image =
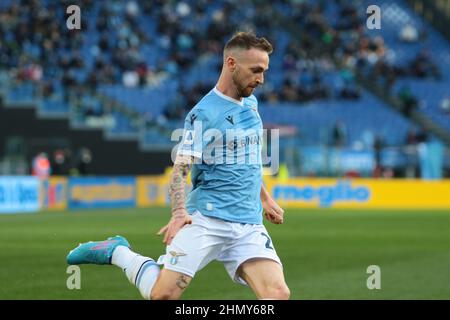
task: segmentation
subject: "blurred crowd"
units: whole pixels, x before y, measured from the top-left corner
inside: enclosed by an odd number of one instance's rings
[[[101,116],[109,111],[97,100],[99,84],[120,84],[128,88],[152,86],[169,77],[175,78],[192,68],[201,57],[208,54],[221,55],[223,43],[234,31],[251,29],[263,34],[277,47],[276,30],[291,31],[290,41],[282,55],[281,80],[274,82],[268,75],[266,84],[259,92],[259,101],[264,102],[304,102],[321,99],[359,99],[362,92],[354,73],[373,76],[384,84],[386,92],[390,92],[398,77],[441,78],[440,71],[430,52],[426,48],[410,61],[397,61],[395,52],[387,47],[382,37],[368,37],[365,26],[366,16],[354,4],[341,0],[332,1],[339,9],[335,22],[330,22],[325,13],[328,1],[302,1],[286,0],[245,2],[234,0],[215,1],[211,0],[156,1],[118,0],[97,3],[93,0],[80,0],[78,4],[82,10],[81,19],[82,30],[70,30],[64,27],[67,16],[63,9],[70,5],[72,1],[46,2],[39,0],[22,0],[3,7],[0,12],[0,50],[0,68],[7,69],[17,82],[26,81],[34,83],[39,94],[45,98],[51,98],[56,94],[61,94],[65,102],[70,102],[85,116]],[[200,78],[198,83],[183,84],[161,116],[167,119],[183,119],[186,113],[214,84],[205,84]],[[401,41],[415,42],[427,37],[426,33],[412,25],[405,25],[398,36]],[[406,88],[399,94],[406,111],[416,107],[417,102],[413,94]],[[288,13],[279,11],[277,5],[290,7]],[[145,55],[150,49],[157,53],[150,59]],[[448,113],[448,102],[442,101],[442,110]],[[291,34],[294,29],[299,34]]]
[[[339,9],[335,24],[330,23],[325,14],[327,1],[280,1],[285,4],[290,3],[291,9],[289,22],[301,33],[292,37],[283,55],[283,78],[280,85],[273,85],[268,75],[266,85],[260,89],[259,102],[304,102],[321,99],[360,99],[361,89],[355,78],[356,72],[364,76],[369,76],[375,80],[381,82],[386,93],[392,95],[397,94],[404,106],[406,113],[417,106],[417,100],[407,87],[397,93],[392,90],[398,78],[429,78],[440,80],[442,76],[437,63],[429,50],[425,48],[409,61],[399,61],[396,56],[396,52],[388,47],[381,36],[372,37],[368,35],[365,25],[366,16],[353,4],[347,1],[333,0]],[[398,37],[399,41],[411,43],[419,42],[427,38],[427,33],[408,23],[399,32]],[[168,118],[182,118],[188,108],[193,105],[188,102],[175,99],[166,112]],[[210,88],[200,82],[185,93],[196,98]],[[276,13],[272,19],[267,19],[269,29],[277,25]],[[442,101],[442,110],[446,111],[448,102]],[[331,73],[333,77],[327,77]]]
[[[210,0],[192,1],[109,1],[101,4],[98,12],[94,13],[94,0],[82,0],[79,5],[82,9],[82,30],[94,30],[98,36],[92,44],[87,38],[92,34],[60,27],[66,17],[60,7],[71,3],[67,0],[45,5],[40,0],[30,0],[12,4],[0,11],[0,36],[5,40],[0,45],[0,66],[14,69],[17,80],[31,80],[39,85],[44,96],[50,96],[55,90],[56,78],[67,92],[88,91],[94,92],[99,83],[120,83],[129,87],[150,85],[164,73],[176,74],[190,68],[199,57],[206,53],[220,54],[224,40],[238,28],[249,27],[261,32],[273,30],[279,27],[277,17],[269,4],[255,5],[242,3],[238,1],[223,1],[223,5],[207,12],[214,2]],[[387,87],[391,87],[397,77],[406,76],[440,78],[440,73],[429,52],[425,50],[406,65],[400,65],[395,59],[395,53],[387,49],[381,36],[371,39],[365,35],[364,21],[355,6],[344,1],[334,1],[341,4],[340,16],[336,25],[330,25],[324,14],[326,3],[322,1],[276,1],[292,5],[291,20],[307,37],[292,38],[284,55],[283,70],[286,74],[280,88],[267,89],[262,96],[263,101],[305,101],[332,97],[358,99],[358,89],[353,80],[350,69],[358,68],[363,69],[369,66],[374,75],[384,79]],[[322,76],[333,67],[336,58],[340,59],[348,70],[342,75],[340,84],[324,84]],[[143,47],[151,43],[167,53],[151,64],[142,57]],[[401,31],[399,37],[404,41],[415,42],[427,36],[408,24]],[[155,21],[158,38],[151,37],[142,25],[143,17]],[[314,57],[311,51],[314,45],[313,39],[319,39],[321,48],[329,54],[326,58]],[[88,51],[94,58],[92,65],[86,65],[82,50],[89,41]],[[250,22],[241,24],[243,18]],[[203,29],[197,26],[205,22]]]

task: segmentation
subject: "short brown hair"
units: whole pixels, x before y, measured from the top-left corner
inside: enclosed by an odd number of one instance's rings
[[[244,49],[248,50],[254,48],[259,49],[265,51],[270,55],[273,51],[273,47],[267,39],[263,37],[259,38],[252,32],[236,32],[232,37],[226,44],[224,50],[232,49],[237,48]]]

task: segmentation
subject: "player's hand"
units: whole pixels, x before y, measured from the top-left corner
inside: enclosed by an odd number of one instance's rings
[[[282,224],[284,221],[284,210],[271,198],[268,199],[262,203],[264,214],[267,220],[268,220],[272,223],[277,224]]]
[[[168,224],[161,228],[157,234],[158,235],[160,235],[164,234],[164,238],[163,241],[166,245],[170,245],[173,239],[178,232],[184,225],[192,223],[192,219],[190,215],[184,209],[182,210],[178,210],[182,212],[177,212],[170,220]]]

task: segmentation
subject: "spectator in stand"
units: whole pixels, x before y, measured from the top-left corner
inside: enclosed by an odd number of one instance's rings
[[[138,73],[132,70],[128,70],[130,71],[125,71],[122,76],[123,85],[128,88],[133,88],[138,86],[140,81],[140,79]]]
[[[414,178],[416,175],[415,169],[417,152],[417,146],[418,142],[417,135],[415,129],[411,128],[408,132],[405,141],[405,146],[404,150],[405,158],[405,176],[409,178]]]
[[[337,121],[334,126],[332,130],[332,145],[335,147],[341,148],[345,146],[347,142],[347,129],[343,121]]]
[[[50,162],[46,153],[45,152],[41,152],[33,158],[32,165],[32,175],[38,177],[42,179],[45,179],[49,177],[51,173],[51,167]]]
[[[299,97],[297,91],[297,90],[293,83],[290,79],[286,79],[284,82],[282,87],[280,93],[281,98],[283,101],[294,102],[298,101]]]
[[[66,155],[63,149],[57,149],[53,154],[53,161],[52,166],[53,170],[53,174],[57,176],[66,175],[68,172]]]
[[[442,99],[439,106],[441,111],[445,114],[450,115],[450,96],[446,96],[446,97]]]
[[[413,95],[409,87],[407,86],[403,86],[400,90],[398,94],[398,98],[399,98],[402,105],[402,112],[407,116],[409,116],[414,109],[418,106],[418,102],[417,98]]]
[[[378,167],[382,167],[382,153],[384,146],[384,142],[383,138],[379,135],[376,135],[374,141],[373,150],[374,148],[374,155],[375,165]]]
[[[409,129],[405,140],[405,144],[408,146],[416,145],[418,142],[416,132],[414,129]]]
[[[441,80],[441,75],[439,70],[435,63],[432,60],[431,54],[428,50],[424,49],[419,52],[415,58],[411,61],[410,66],[410,74],[415,77],[422,78],[432,77],[437,80]]]
[[[399,35],[400,40],[404,42],[410,43],[414,43],[418,41],[419,39],[419,32],[416,27],[412,24],[408,23],[401,28]]]
[[[92,161],[92,154],[91,152],[88,148],[84,147],[79,150],[78,159],[78,164],[77,168],[80,175],[88,175],[90,172],[90,165]]]

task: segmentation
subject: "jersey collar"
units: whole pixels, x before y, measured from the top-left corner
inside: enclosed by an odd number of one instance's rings
[[[235,99],[226,95],[225,95],[221,92],[215,87],[213,89],[214,93],[218,95],[220,97],[226,100],[239,105],[242,106],[244,106],[244,99],[241,101]]]

